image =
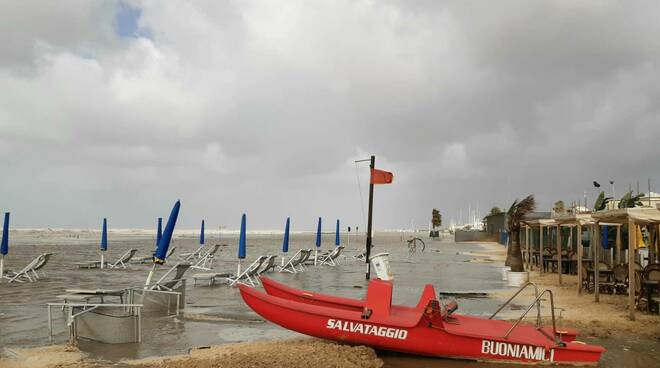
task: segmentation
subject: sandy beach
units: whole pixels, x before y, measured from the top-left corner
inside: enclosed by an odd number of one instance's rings
[[[307,368],[312,366],[358,368],[379,368],[383,366],[383,361],[377,357],[373,349],[362,346],[349,346],[309,338],[275,341],[234,344],[193,349],[187,354],[119,362],[120,366],[142,368],[203,368],[224,367],[228,368],[261,367],[278,367]],[[0,368],[87,368],[107,366],[118,363],[105,362],[89,358],[86,354],[74,346],[60,345],[50,347],[12,350],[13,358],[0,360]]]

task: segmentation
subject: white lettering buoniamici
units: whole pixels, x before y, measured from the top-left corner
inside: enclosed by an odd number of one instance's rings
[[[554,361],[554,350],[550,349],[550,355],[546,360],[546,351],[544,347],[513,344],[502,342],[492,341],[486,340],[482,340],[481,354],[485,354],[523,359],[542,361]]]
[[[365,335],[371,335],[395,339],[404,340],[407,338],[408,331],[403,329],[390,328],[381,326],[377,326],[356,322],[328,319],[326,327],[328,329],[335,329],[346,332],[359,333]]]

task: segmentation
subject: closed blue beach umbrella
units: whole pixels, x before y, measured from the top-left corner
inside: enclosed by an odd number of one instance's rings
[[[201,223],[200,240],[199,240],[202,247],[205,243],[205,222],[203,219]]]
[[[243,214],[242,216],[240,232],[239,241],[238,254],[238,258],[243,260],[246,256],[246,214]]]
[[[282,251],[283,253],[287,253],[289,248],[289,242],[290,222],[290,218],[287,218],[285,228],[283,241],[282,246]]]
[[[8,254],[9,232],[9,223],[10,213],[6,212],[4,215],[3,232],[2,237],[2,241],[0,245],[0,254],[4,256],[4,255]]]
[[[323,218],[319,217],[318,221],[316,237],[316,247],[314,257],[314,265],[318,264],[317,263],[318,257],[318,250],[321,246],[321,233],[322,223],[322,219]]]
[[[341,220],[337,219],[336,224],[335,245],[338,246],[339,246],[341,242],[340,239],[340,221]]]
[[[2,236],[2,240],[0,244],[0,282],[2,281],[4,273],[4,257],[8,252],[9,228],[9,219],[10,213],[6,212],[4,216],[3,231]]]
[[[157,228],[156,241],[156,245],[157,247],[159,242],[162,237],[162,217],[159,217],[158,219]]]
[[[171,240],[178,216],[180,208],[180,201],[177,201],[174,205],[160,240],[154,256],[154,264],[163,264],[165,261],[167,253]]]
[[[103,220],[102,231],[100,247],[101,252],[102,251],[106,251],[107,249],[108,244],[107,233],[107,220],[105,217]]]

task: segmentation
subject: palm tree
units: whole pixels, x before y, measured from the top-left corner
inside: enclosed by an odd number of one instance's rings
[[[594,206],[594,210],[597,211],[601,211],[605,209],[607,205],[607,203],[613,198],[611,197],[605,197],[605,195],[604,191],[601,191],[595,202]]]
[[[535,201],[534,196],[530,194],[521,201],[515,200],[507,212],[508,218],[508,228],[510,243],[507,254],[506,265],[511,267],[511,272],[523,272],[524,270],[522,252],[520,244],[520,236],[521,222],[523,217],[535,209]]]

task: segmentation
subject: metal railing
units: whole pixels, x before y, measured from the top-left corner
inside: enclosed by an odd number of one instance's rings
[[[534,288],[535,298],[538,298],[539,294],[537,285],[531,282],[528,282],[524,285],[515,293],[504,303],[488,318],[493,319],[496,315],[508,305],[521,293],[528,287],[531,286]],[[540,327],[541,321],[541,314],[540,305],[537,305],[537,328]]]
[[[536,304],[537,310],[537,316],[536,329],[547,338],[560,346],[566,345],[561,341],[557,335],[554,301],[552,290],[547,289],[543,290],[539,295],[538,288],[534,283],[529,282],[524,285],[511,297],[492,314],[488,319],[493,319],[496,315],[524,290],[531,285],[534,289],[535,293],[535,298],[525,310],[515,323],[511,326],[504,336],[506,340]],[[550,295],[550,306],[552,322],[552,336],[542,329],[541,320],[541,305],[540,305],[542,298],[546,293]]]

